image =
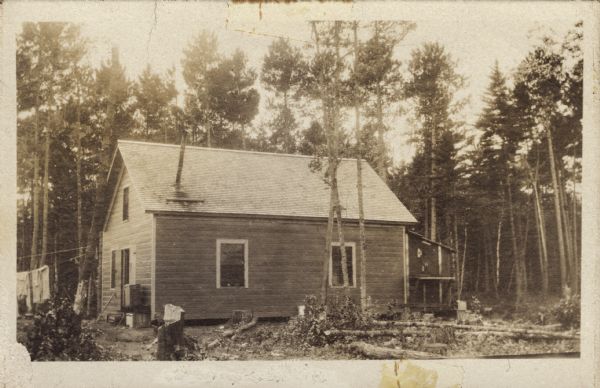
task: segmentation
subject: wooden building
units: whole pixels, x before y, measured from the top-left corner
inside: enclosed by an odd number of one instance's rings
[[[320,174],[309,167],[313,157],[195,147],[185,147],[180,184],[175,184],[181,149],[175,145],[126,141],[119,141],[108,176],[111,198],[102,235],[102,252],[101,275],[103,315],[125,311],[127,306],[150,314],[161,313],[165,304],[170,303],[184,307],[186,319],[230,318],[233,310],[250,310],[257,316],[290,316],[296,314],[306,295],[319,295],[322,275],[322,266],[330,193]],[[409,238],[405,228],[417,221],[367,163],[363,161],[364,207],[368,253],[366,280],[367,293],[373,302],[383,304],[399,300],[408,303]],[[343,159],[338,174],[352,297],[360,298],[360,265],[356,176],[356,159]],[[334,241],[330,254],[329,277],[330,294],[341,293],[341,259],[339,243]]]

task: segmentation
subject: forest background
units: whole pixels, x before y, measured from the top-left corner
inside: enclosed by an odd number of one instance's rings
[[[104,180],[118,138],[179,143],[184,132],[192,145],[314,155],[334,164],[337,157],[364,157],[421,222],[415,230],[456,248],[459,291],[518,301],[531,294],[549,295],[579,289],[580,269],[581,201],[582,23],[574,22],[560,34],[533,31],[526,50],[512,68],[490,63],[486,90],[474,96],[468,68],[461,67],[461,52],[451,52],[443,43],[425,40],[400,49],[419,29],[419,22],[305,23],[302,37],[270,36],[264,52],[221,49],[219,33],[198,28],[181,53],[181,63],[165,71],[148,67],[131,77],[118,49],[102,50],[82,25],[67,23],[25,23],[17,40],[18,140],[18,270],[32,269],[48,263],[54,270],[54,292],[74,295],[78,283],[96,280],[98,236],[107,195]],[[89,314],[95,310],[95,299],[90,297]]]

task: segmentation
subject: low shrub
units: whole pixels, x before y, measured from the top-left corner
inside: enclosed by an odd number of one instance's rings
[[[467,308],[473,312],[479,314],[482,312],[482,304],[477,296],[473,295],[468,303]]]
[[[311,295],[306,297],[304,302],[305,308],[305,312],[304,316],[299,316],[290,321],[290,333],[292,338],[292,342],[296,342],[305,343],[312,346],[324,346],[327,342],[327,338],[324,332],[329,328],[325,312],[326,311],[325,307],[316,297]]]
[[[365,329],[369,327],[373,320],[373,315],[368,311],[363,313],[361,306],[353,301],[353,299],[348,296],[341,297],[334,297],[328,305],[327,319],[332,327],[338,329]]]
[[[66,299],[55,298],[42,305],[38,309],[32,326],[28,329],[26,337],[25,344],[30,354],[32,361],[38,360],[42,361],[61,360],[102,360],[106,358],[103,351],[95,342],[92,330],[84,326],[80,316],[73,311],[71,303]]]
[[[578,295],[567,295],[554,305],[551,311],[552,316],[565,328],[580,328],[580,317],[581,313],[580,298]]]
[[[363,329],[368,327],[374,318],[370,312],[363,313],[360,306],[358,305],[348,296],[332,298],[326,306],[317,299],[317,297],[311,295],[306,297],[304,302],[305,308],[305,314],[291,320],[289,325],[291,336],[297,344],[298,342],[314,346],[322,346],[329,343],[332,339],[325,334],[326,330],[337,329]]]

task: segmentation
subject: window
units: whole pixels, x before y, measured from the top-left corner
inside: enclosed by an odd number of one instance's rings
[[[248,245],[247,240],[217,240],[217,288],[232,287],[248,287]]]
[[[340,244],[338,243],[332,243],[331,252],[331,257],[329,271],[330,286],[335,287],[343,287],[342,258]],[[347,260],[347,267],[349,286],[352,287],[356,287],[356,279],[355,266],[356,262],[354,253],[355,249],[355,244],[351,242],[345,243],[345,248]]]
[[[128,220],[129,210],[129,189],[130,188],[126,187],[123,190],[123,207],[122,216],[124,221]]]
[[[111,253],[111,264],[110,283],[110,287],[115,289],[116,275],[117,270],[116,265],[116,258],[117,252],[113,250]]]
[[[129,249],[122,249],[121,252],[122,274],[122,283],[123,285],[130,284],[130,258]]]

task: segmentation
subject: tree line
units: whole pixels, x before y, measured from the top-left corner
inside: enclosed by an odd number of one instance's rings
[[[415,229],[427,237],[456,247],[459,291],[515,296],[519,300],[536,290],[546,293],[579,288],[581,207],[578,185],[581,181],[582,27],[578,22],[561,41],[546,37],[534,45],[515,71],[504,74],[497,63],[492,69],[482,111],[474,124],[459,120],[466,102],[457,96],[465,89],[465,79],[452,55],[440,43],[428,42],[413,50],[408,58],[398,56],[398,45],[417,25],[407,22],[310,22],[311,41],[300,47],[283,38],[274,39],[258,68],[252,67],[242,49],[224,56],[215,34],[204,30],[189,41],[181,63],[186,89],[176,90],[174,68],[159,74],[148,65],[136,79],[130,80],[116,50],[99,67],[91,67],[85,60],[91,44],[72,23],[25,23],[17,41],[18,157],[18,270],[33,269],[46,264],[53,268],[54,292],[81,296],[97,280],[99,239],[106,203],[106,176],[118,138],[177,143],[185,133],[186,142],[194,145],[313,155],[312,169],[320,172],[332,191],[324,256],[327,260],[334,231],[341,244],[342,263],[346,260],[336,169],[342,157],[360,157],[368,162],[421,222]],[[416,150],[413,160],[394,166],[386,135],[405,116],[413,129],[412,140]],[[361,257],[369,256],[361,213]],[[256,121],[262,97],[268,112]],[[359,189],[359,212],[366,200]],[[357,163],[357,180],[361,182],[362,164]],[[344,284],[348,284],[346,265],[342,265]],[[88,298],[87,309],[94,309],[94,298]],[[323,296],[327,287],[324,267]]]

